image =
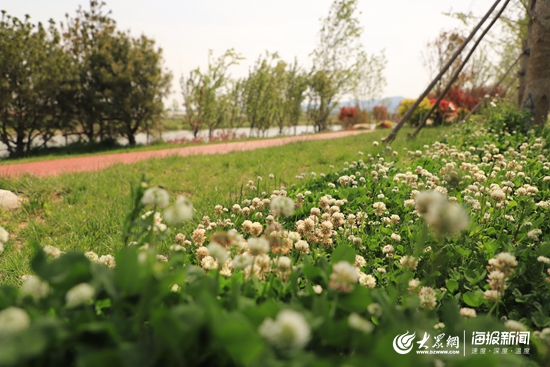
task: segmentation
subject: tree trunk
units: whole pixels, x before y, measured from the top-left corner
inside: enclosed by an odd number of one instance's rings
[[[530,46],[529,44],[532,31],[532,25],[531,10],[534,6],[536,0],[530,0],[529,9],[527,13],[529,20],[527,27],[527,33],[526,37],[523,41],[522,45],[523,51],[520,63],[519,77],[518,96],[518,107],[522,107],[524,100],[524,95],[526,84],[527,69],[528,69],[530,50]]]
[[[128,138],[129,146],[134,146],[136,145],[136,141],[135,136],[133,132],[129,132],[127,136]]]
[[[523,41],[522,47],[523,45],[523,53],[521,57],[520,64],[520,69],[518,75],[519,79],[518,94],[518,106],[521,107],[523,102],[526,80],[526,76],[529,60],[529,49],[528,40],[529,36]],[[528,29],[528,35],[530,32],[531,26],[531,22],[529,22]]]
[[[538,126],[544,126],[547,119],[550,105],[550,66],[549,62],[550,58],[550,0],[532,0],[530,11],[532,26],[529,42],[530,50],[530,54],[526,80],[526,86],[523,101],[523,107],[530,109],[534,118],[534,124]]]

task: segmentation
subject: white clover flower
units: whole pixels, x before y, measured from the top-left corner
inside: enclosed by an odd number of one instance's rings
[[[180,286],[177,284],[173,284],[171,288],[171,292],[177,292],[181,290],[181,286]]]
[[[469,222],[469,218],[463,207],[456,203],[446,201],[445,196],[432,191],[419,193],[416,198],[416,208],[419,213],[423,215],[426,223],[433,228],[436,233],[441,234],[447,233],[449,234],[453,234],[467,228]]]
[[[22,296],[30,296],[36,300],[46,297],[50,291],[50,288],[48,283],[33,275],[29,275],[25,280],[20,290]]]
[[[420,301],[420,306],[425,309],[432,310],[435,308],[436,304],[436,294],[433,288],[425,286],[420,289],[419,293]]]
[[[166,222],[171,224],[178,223],[192,219],[193,215],[193,206],[190,200],[182,196],[177,198],[176,202],[165,210],[164,214],[164,218]]]
[[[385,210],[386,210],[386,206],[385,203],[381,202],[376,202],[372,205],[375,210],[375,215],[382,216]]]
[[[463,307],[465,308],[461,308],[459,312],[461,316],[470,318],[474,318],[478,315],[476,315],[476,310],[471,308]]]
[[[439,193],[432,191],[424,191],[415,195],[416,209],[419,213],[423,215],[428,213],[428,211],[433,210],[434,207],[444,205],[446,202],[445,196]]]
[[[550,264],[550,258],[543,256],[538,256],[537,259],[537,261],[545,264]]]
[[[157,254],[156,257],[157,260],[161,262],[168,262],[168,258],[165,256],[161,254]]]
[[[504,200],[506,196],[503,190],[499,189],[498,189],[491,191],[490,195],[492,199],[498,202],[500,202]]]
[[[254,256],[262,255],[267,253],[270,249],[269,243],[266,239],[262,238],[256,238],[252,237],[247,240],[250,253]]]
[[[358,279],[358,275],[355,267],[349,263],[345,261],[341,261],[333,265],[333,270],[331,274],[330,279],[329,285],[333,290],[344,293],[348,293],[352,291],[355,283],[357,283]]]
[[[312,287],[313,291],[317,294],[321,294],[323,290],[322,286],[320,285],[313,285]]]
[[[361,285],[366,287],[370,289],[374,288],[376,285],[376,278],[370,274],[366,274],[361,272],[358,276],[358,280]]]
[[[89,262],[97,263],[99,259],[99,257],[96,253],[92,251],[89,251],[84,253],[84,255],[91,261]]]
[[[44,246],[43,249],[46,254],[47,255],[53,258],[59,258],[63,253],[62,251],[55,247],[50,245],[46,245],[48,246]]]
[[[234,268],[239,269],[245,268],[251,265],[253,261],[253,257],[250,254],[246,253],[244,254],[235,256],[232,261],[232,264]]]
[[[98,259],[98,263],[106,266],[110,268],[114,268],[116,266],[116,262],[114,256],[110,255],[103,255]]]
[[[30,318],[27,312],[21,308],[15,307],[8,307],[0,312],[0,335],[12,335],[20,332],[26,329],[30,326],[31,322]]]
[[[391,235],[391,239],[397,242],[400,242],[401,240],[401,236],[395,233],[392,233]]]
[[[401,256],[400,263],[402,268],[406,270],[416,270],[418,263],[418,261],[414,256],[406,255],[402,257]]]
[[[539,229],[537,228],[532,230],[527,233],[527,237],[536,241],[539,239],[539,235],[543,234],[541,233],[543,232]]]
[[[365,266],[366,265],[366,261],[364,257],[356,254],[355,256],[355,260],[354,265],[356,268],[361,268]]]
[[[495,290],[486,290],[484,293],[484,299],[488,300],[489,301],[495,302],[499,300],[500,296],[499,292]]]
[[[211,270],[218,269],[219,265],[218,261],[213,257],[209,255],[206,255],[201,261],[201,265],[204,270]]]
[[[265,319],[259,328],[259,333],[272,345],[277,348],[290,351],[297,350],[304,348],[310,340],[311,332],[309,325],[302,314],[296,311],[290,310],[284,310],[278,313],[276,320],[269,318]]]
[[[372,332],[374,328],[374,325],[369,321],[363,318],[358,314],[354,312],[349,315],[348,319],[348,323],[350,327],[357,330],[367,334]]]
[[[207,247],[209,254],[213,257],[221,264],[222,264],[226,261],[229,256],[228,252],[227,252],[223,246],[216,242],[211,242]]]
[[[294,201],[290,198],[283,196],[276,196],[271,200],[270,207],[274,214],[279,216],[282,215],[286,216],[290,216],[294,214],[295,206]]]
[[[301,240],[301,237],[299,233],[298,232],[290,231],[292,232],[288,232],[288,238],[294,243],[295,243],[300,240]]]
[[[80,283],[72,288],[67,292],[65,297],[67,306],[72,307],[78,306],[82,304],[91,302],[95,294],[95,290],[94,287],[87,283]]]
[[[169,249],[171,250],[169,251],[180,252],[180,251],[184,252],[186,251],[185,247],[182,246],[178,244],[172,244]]]
[[[163,208],[169,205],[169,196],[168,192],[164,189],[158,187],[154,187],[146,190],[143,195],[141,201],[145,205],[150,205],[157,206]]]
[[[513,320],[507,320],[504,324],[507,329],[514,331],[527,331],[527,328],[521,323],[517,321]]]

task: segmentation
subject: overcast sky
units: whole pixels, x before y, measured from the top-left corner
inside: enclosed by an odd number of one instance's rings
[[[291,61],[297,56],[299,63],[307,67],[311,64],[309,56],[315,46],[321,18],[326,16],[333,0],[106,0],[107,6],[120,29],[128,29],[136,36],[142,34],[154,39],[163,50],[165,65],[173,74],[173,93],[168,102],[175,98],[181,100],[179,82],[181,75],[197,67],[206,68],[208,50],[212,49],[216,57],[232,47],[246,59],[231,70],[232,76],[238,77],[245,76],[249,68],[264,51],[277,52],[284,60]],[[494,0],[359,0],[360,20],[364,30],[362,40],[365,48],[370,54],[385,49],[388,62],[385,73],[388,84],[384,91],[384,96],[417,97],[429,82],[429,76],[422,65],[421,54],[427,42],[435,38],[442,29],[450,29],[460,26],[460,22],[442,14],[451,11],[470,11],[480,16],[489,9]],[[8,14],[19,17],[29,14],[34,22],[45,22],[50,18],[62,22],[66,13],[73,16],[79,5],[88,8],[88,0],[0,0],[0,9],[6,10]]]

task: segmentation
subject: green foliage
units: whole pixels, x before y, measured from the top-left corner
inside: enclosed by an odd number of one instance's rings
[[[506,100],[498,100],[498,98],[494,98],[482,111],[481,115],[479,118],[484,120],[492,128],[496,131],[505,132],[512,134],[516,134],[517,132],[526,133],[532,120],[531,112],[527,109],[523,109],[519,108],[514,104]]]
[[[276,69],[276,77],[278,82],[276,88],[278,93],[277,104],[275,111],[275,118],[281,134],[284,127],[296,127],[302,115],[302,104],[306,97],[305,93],[307,88],[308,82],[307,77],[300,69],[296,60],[292,65],[286,65],[286,63],[278,63]]]
[[[0,139],[7,147],[10,157],[20,157],[30,150],[37,138],[41,140],[38,146],[44,146],[53,136],[56,130],[62,128],[67,121],[67,112],[62,109],[65,104],[65,95],[73,77],[66,72],[70,62],[60,45],[60,37],[53,21],[46,30],[42,24],[31,24],[28,17],[22,21],[3,12],[0,22]]]
[[[318,45],[311,55],[313,59],[313,67],[310,74],[308,116],[319,132],[328,129],[328,118],[342,96],[351,93],[357,98],[375,98],[381,91],[385,83],[383,72],[386,62],[384,53],[369,56],[363,49],[360,39],[362,31],[357,14],[357,0],[335,0],[332,4],[327,17],[322,22]]]
[[[243,85],[243,93],[245,109],[245,113],[250,126],[251,131],[256,128],[259,133],[266,130],[274,124],[277,111],[279,107],[279,86],[285,66],[285,63],[279,59],[277,54],[266,53],[265,57],[260,56],[246,78]]]
[[[0,329],[0,365],[94,365],[101,363],[156,365],[216,365],[220,366],[291,365],[434,365],[440,360],[454,366],[546,365],[550,351],[548,335],[550,305],[548,275],[550,228],[546,219],[550,197],[547,131],[543,137],[510,133],[480,124],[442,132],[437,142],[418,141],[410,143],[404,156],[374,144],[354,159],[330,151],[331,162],[339,161],[342,167],[322,175],[303,174],[299,180],[286,183],[284,190],[275,178],[253,181],[235,197],[213,198],[197,210],[196,218],[189,225],[172,227],[172,234],[161,228],[162,209],[145,205],[141,199],[150,184],[144,179],[132,185],[132,198],[121,199],[128,214],[125,226],[110,233],[117,266],[71,250],[54,260],[45,255],[52,250],[33,244],[32,272],[50,287],[47,293],[36,287],[0,286],[0,312],[18,312],[23,321]],[[111,190],[96,190],[94,196],[106,191],[110,194],[96,199],[87,188],[99,180],[82,175],[60,186],[58,178],[50,183],[73,199],[69,216],[47,200],[33,199],[34,205],[43,206],[45,219],[55,216],[59,227],[70,216],[81,215],[84,231],[99,233],[117,221],[100,221],[106,212],[94,216],[88,202],[116,207]],[[522,326],[531,332],[529,358],[512,354],[472,354],[471,333],[501,331]],[[417,200],[418,210],[407,201],[429,184],[455,201],[436,208],[467,207],[470,224],[458,234],[434,232],[440,219],[452,228],[454,216],[440,212],[430,218]],[[423,334],[467,336],[460,355],[397,354],[392,345],[395,337],[416,331],[415,348]],[[268,253],[248,260],[264,265],[258,269],[214,265],[206,259],[204,244],[210,246],[207,256],[220,257],[220,251],[207,244],[215,241],[234,260],[254,245],[246,221],[258,221],[270,246]],[[280,195],[295,199],[295,213],[288,217],[277,216],[264,201]],[[496,300],[489,298],[497,265],[506,272],[503,290]],[[280,163],[286,149],[269,151],[257,164]],[[46,239],[59,234],[56,229],[32,225],[36,236]],[[328,153],[320,149],[296,145],[289,161],[302,152]],[[177,173],[177,182],[165,185],[173,194],[182,193],[182,173]],[[202,157],[197,172],[204,175],[203,166],[214,172],[215,163]],[[9,241],[1,260],[19,256]],[[202,175],[193,187],[202,189],[213,180]],[[230,164],[254,165],[254,160],[229,158]],[[308,252],[297,246],[297,234],[308,243]],[[169,161],[163,160],[159,174],[164,180]],[[507,268],[494,259],[506,252]],[[100,247],[86,246],[86,250],[106,251],[106,242]],[[315,229],[307,232],[304,221],[311,219]],[[496,195],[496,185],[506,191],[503,197]],[[190,236],[187,244],[177,232]],[[107,176],[121,176],[121,171],[112,171]],[[349,149],[351,138],[339,150]],[[475,309],[477,317],[465,317]],[[128,235],[120,242],[120,233]]]
[[[419,122],[430,110],[432,106],[429,101],[428,98],[424,98],[411,116],[408,121],[412,126],[417,126]],[[398,116],[402,117],[412,106],[416,101],[412,99],[403,99],[401,103],[398,108]]]
[[[146,37],[133,38],[127,33],[116,31],[116,23],[102,10],[105,4],[91,1],[89,11],[79,9],[75,18],[67,18],[66,24],[61,24],[61,33],[52,20],[46,30],[42,24],[34,25],[27,18],[23,22],[2,12],[0,27],[0,140],[7,145],[11,157],[21,157],[34,149],[43,149],[55,134],[85,136],[89,142],[113,140],[120,136],[127,137],[130,145],[135,145],[135,134],[139,131],[148,131],[151,124],[160,118],[163,109],[162,99],[168,92],[171,75],[161,68],[162,54],[160,49],[155,49],[154,42]]]
[[[228,73],[228,69],[233,65],[237,64],[243,58],[232,49],[230,49],[216,60],[212,60],[213,52],[209,51],[209,57],[208,70],[203,73],[198,68],[192,71],[187,79],[182,76],[180,80],[180,84],[182,89],[186,111],[186,122],[191,129],[195,137],[202,128],[208,128],[210,137],[214,129],[226,125],[229,119],[230,121],[236,119],[240,113],[239,102],[241,91],[241,86],[240,82],[234,83],[232,87],[229,85],[230,81]]]

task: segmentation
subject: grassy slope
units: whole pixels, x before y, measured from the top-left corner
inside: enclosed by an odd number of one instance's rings
[[[238,201],[242,188],[249,179],[256,180],[257,176],[264,177],[259,189],[269,191],[279,187],[281,183],[289,186],[297,182],[296,175],[304,172],[329,173],[331,164],[340,168],[344,162],[361,159],[357,151],[374,154],[385,148],[381,145],[376,148],[372,146],[372,141],[381,139],[388,131],[379,131],[369,134],[324,141],[300,142],[280,147],[268,148],[247,152],[235,152],[226,155],[175,157],[145,161],[130,165],[118,165],[96,172],[71,174],[46,178],[25,177],[11,180],[0,178],[0,187],[17,192],[28,199],[23,209],[15,211],[0,211],[0,224],[10,232],[10,241],[6,245],[6,250],[0,257],[0,283],[17,283],[20,276],[29,272],[28,262],[32,254],[29,245],[30,241],[37,241],[43,245],[54,245],[63,250],[78,249],[95,251],[100,255],[112,253],[121,246],[121,230],[125,216],[130,206],[130,187],[139,181],[143,173],[152,178],[151,185],[163,185],[172,195],[183,194],[191,199],[196,209],[195,224],[205,215],[212,214],[215,204],[229,206]],[[420,137],[413,141],[406,141],[406,134],[410,129],[404,129],[392,146],[402,155],[402,148],[416,149],[434,141],[445,130],[425,129]],[[275,175],[275,181],[266,178],[270,173]],[[187,234],[192,224],[182,230]]]

